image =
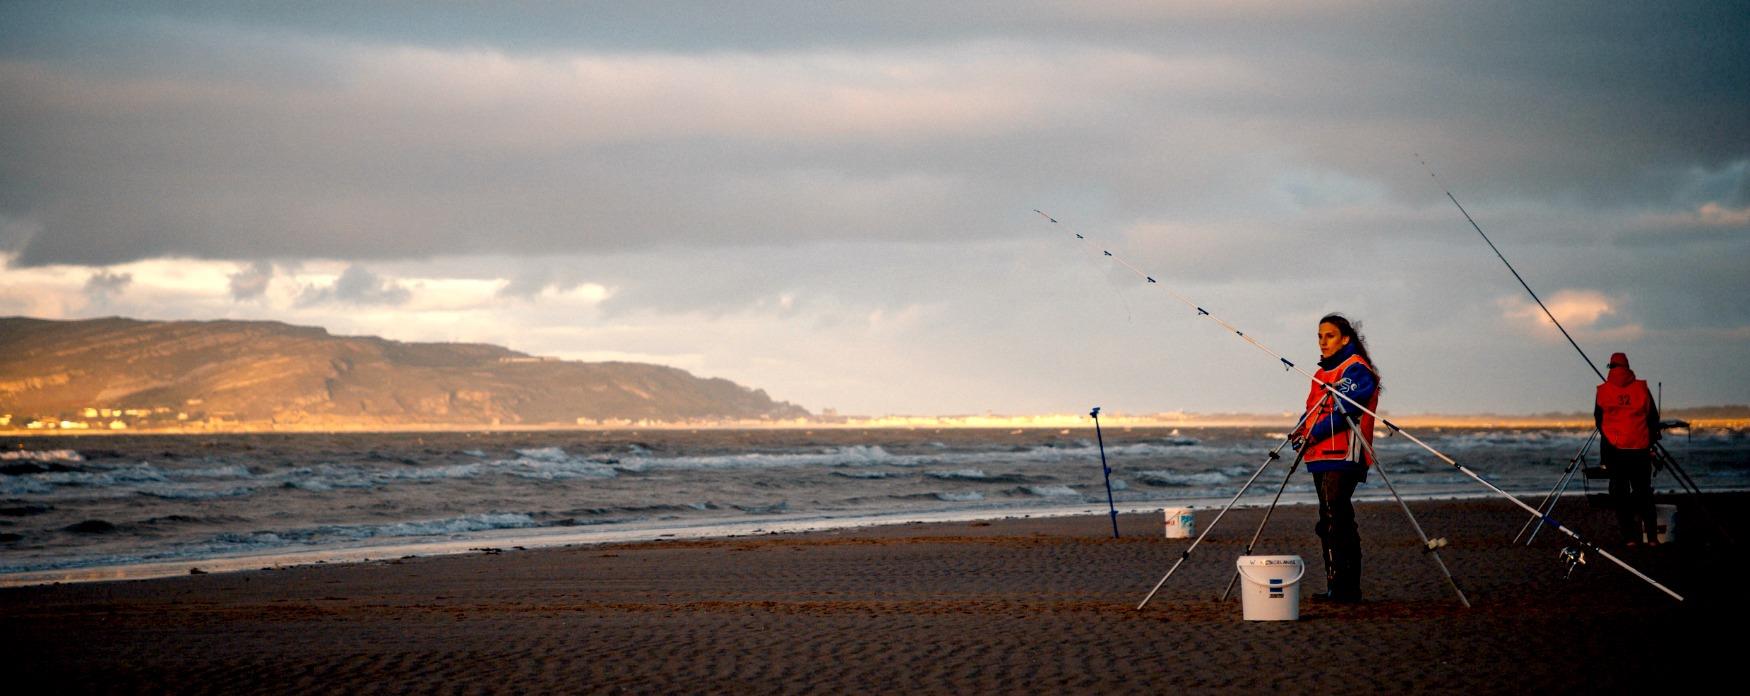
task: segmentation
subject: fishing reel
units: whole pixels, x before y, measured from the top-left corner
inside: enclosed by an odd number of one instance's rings
[[[1568,567],[1563,579],[1571,578],[1574,572],[1578,567],[1586,564],[1587,560],[1585,555],[1585,551],[1582,547],[1574,546],[1570,546],[1562,549],[1559,553],[1559,559]]]

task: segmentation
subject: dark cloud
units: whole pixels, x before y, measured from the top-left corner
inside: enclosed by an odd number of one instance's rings
[[[1328,205],[1351,180],[1402,202],[1440,198],[1410,154],[1421,151],[1462,194],[1483,203],[1543,199],[1616,207],[1690,205],[1699,194],[1742,202],[1750,147],[1746,14],[1728,2],[1628,8],[1471,3],[1437,8],[1372,6],[1135,8],[1125,5],[854,6],[774,3],[773,8],[555,7],[506,14],[465,4],[419,11],[344,3],[287,10],[223,3],[14,5],[5,8],[0,114],[0,214],[39,224],[15,263],[109,264],[150,257],[413,259],[464,253],[597,253],[675,245],[728,247],[833,240],[997,239],[1009,234],[997,212],[1092,198],[1114,218],[1216,219],[1271,203],[1260,194],[1286,168],[1307,173],[1286,204]],[[981,107],[991,114],[960,125],[953,116]]]
[[[273,265],[266,261],[256,261],[229,275],[229,290],[234,300],[240,301],[254,299],[264,295],[274,275]]]
[[[331,286],[308,286],[300,295],[297,303],[303,307],[336,302],[361,305],[401,305],[411,299],[411,291],[393,280],[381,277],[357,264],[348,266]]]
[[[0,254],[13,254],[25,247],[40,231],[40,225],[31,221],[16,219],[0,214]],[[10,264],[11,259],[7,258],[5,263]]]
[[[1289,355],[1310,357],[1310,322],[1335,309],[1363,320],[1390,375],[1392,407],[1519,412],[1569,407],[1589,389],[1569,347],[1520,315],[1529,300],[1416,159],[1425,158],[1539,293],[1608,301],[1611,312],[1574,331],[1588,351],[1640,350],[1699,399],[1738,400],[1749,373],[1737,367],[1749,333],[1750,183],[1750,16],[1739,3],[974,3],[608,4],[521,7],[339,3],[0,3],[0,247],[15,268],[183,257],[241,261],[219,311],[273,313],[272,301],[247,303],[300,259],[353,263],[333,285],[305,288],[292,309],[345,330],[394,333],[421,322],[373,326],[348,304],[407,305],[412,291],[394,277],[504,282],[474,340],[545,341],[527,351],[605,350],[772,366],[748,379],[812,402],[914,404],[1062,410],[1096,392],[1110,406],[1260,409],[1305,386],[1238,342],[1028,212],[1042,207]],[[606,297],[553,295],[588,283],[607,287]],[[127,297],[150,298],[147,269]],[[844,363],[880,376],[854,384]]]
[[[107,271],[98,271],[89,276],[83,288],[84,295],[93,300],[101,302],[106,301],[120,294],[134,280],[131,273],[115,273]]]
[[[546,267],[536,266],[521,268],[509,278],[497,293],[499,297],[528,299],[550,289],[560,292],[569,291],[587,282],[573,270],[562,270]]]

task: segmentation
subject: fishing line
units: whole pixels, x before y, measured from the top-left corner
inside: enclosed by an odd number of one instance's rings
[[[1318,380],[1315,375],[1201,306],[1187,297],[1177,292],[1108,250],[1097,246],[1081,232],[1071,232],[1077,240],[1127,269],[1150,285],[1159,287],[1176,300],[1195,310],[1197,316],[1207,318],[1259,350],[1274,358],[1288,370],[1296,371],[1322,387],[1328,394],[1353,406],[1359,411],[1372,416],[1394,434],[1401,435],[1450,466],[1527,511],[1544,519],[1547,525],[1566,534],[1584,547],[1609,560],[1678,601],[1682,601],[1683,597],[1604,550],[1588,542],[1577,533],[1547,514],[1527,504],[1486,480],[1451,457],[1433,447],[1338,389],[1335,385]],[[1060,221],[1041,210],[1033,210],[1051,224],[1057,225]]]
[[[1123,308],[1125,312],[1125,320],[1127,324],[1134,323],[1133,311],[1125,292],[1119,287],[1120,281],[1128,283],[1128,279],[1117,277],[1109,266],[1100,264],[1097,259],[1066,252],[1066,256],[1072,256],[1077,264],[1085,264],[1088,270],[1102,275],[1107,281],[1103,284],[1106,293],[1112,300],[1116,300]],[[1108,306],[1093,293],[1086,293],[1085,296],[1090,299],[1092,304],[1103,312]]]

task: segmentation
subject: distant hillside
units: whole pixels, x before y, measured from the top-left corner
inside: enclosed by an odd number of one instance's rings
[[[334,426],[591,424],[595,422],[783,419],[808,416],[804,409],[723,379],[701,379],[674,367],[622,362],[590,363],[537,358],[489,344],[402,343],[374,337],[334,337],[321,328],[252,321],[161,322],[113,318],[69,322],[12,317],[0,318],[0,414],[11,413],[15,429],[31,418],[68,418],[102,428],[118,419],[134,428],[219,421],[311,427]]]

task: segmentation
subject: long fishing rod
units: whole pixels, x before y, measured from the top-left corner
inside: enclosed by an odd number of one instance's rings
[[[1464,217],[1494,252],[1562,334],[1595,373],[1601,382],[1606,379],[1604,373],[1595,364],[1514,267],[1493,243],[1463,206],[1457,200],[1450,190],[1420,155],[1415,155],[1432,178],[1459,210]]]
[[[1288,369],[1296,371],[1322,387],[1327,393],[1354,406],[1358,411],[1371,415],[1395,434],[1401,435],[1450,466],[1527,511],[1544,519],[1546,524],[1566,534],[1584,547],[1590,549],[1677,600],[1682,601],[1683,597],[1603,549],[1589,543],[1576,532],[1543,512],[1527,504],[1491,483],[1469,469],[1338,389],[1335,385],[1318,380],[1315,375],[1197,304],[1106,249],[1096,247],[1087,237],[1077,231],[1071,233],[1087,247],[1098,249],[1103,256],[1110,258],[1146,281],[1150,285],[1157,285],[1175,299],[1195,310],[1197,316],[1208,318],[1266,354],[1273,357]],[[1034,209],[1042,218],[1055,225],[1059,221],[1043,211]]]
[[[1424,159],[1419,154],[1414,154],[1432,178],[1509,270],[1575,349],[1601,382],[1606,380],[1606,376],[1583,350],[1495,245]],[[1655,459],[1670,468],[1680,487],[1696,495],[1697,506],[1706,518],[1713,518],[1705,504],[1700,499],[1700,490],[1663,444],[1655,440],[1650,449],[1655,453]],[[1718,527],[1729,541],[1730,537],[1722,525]]]

